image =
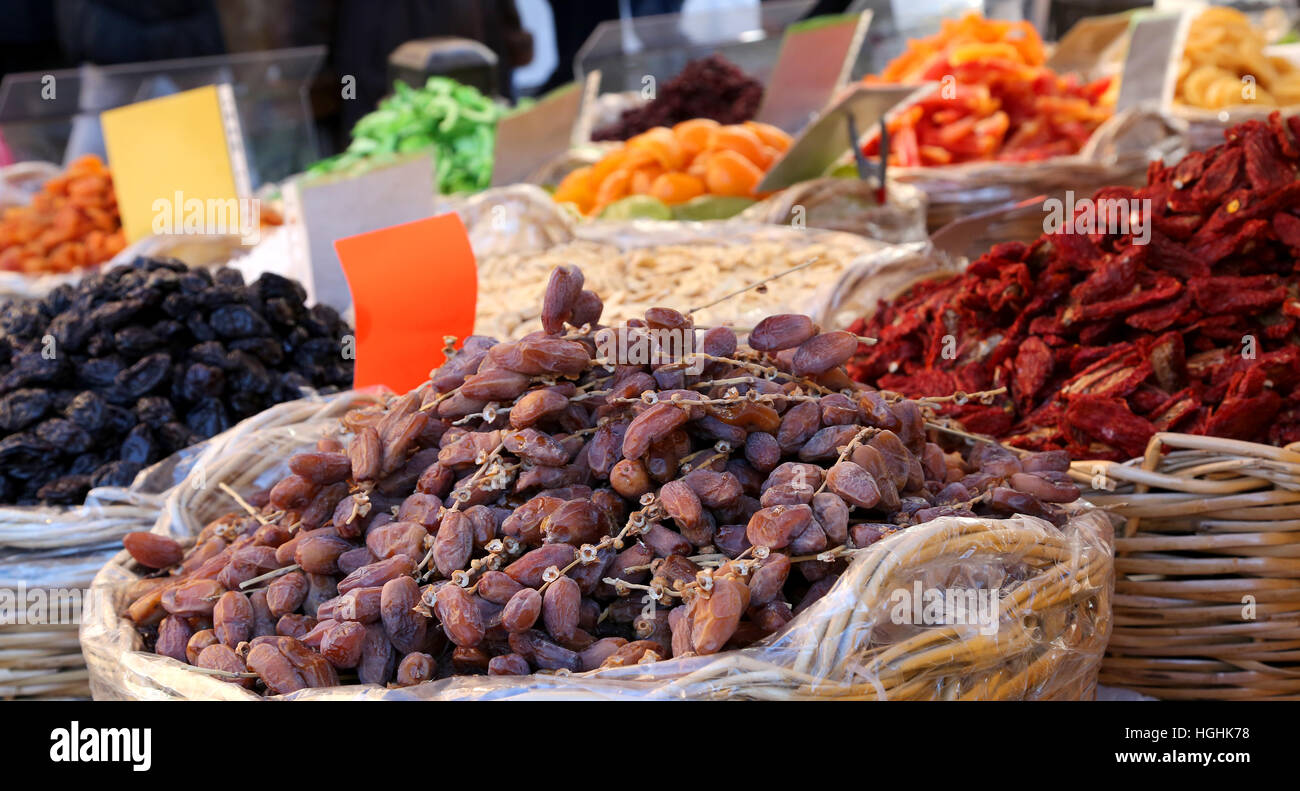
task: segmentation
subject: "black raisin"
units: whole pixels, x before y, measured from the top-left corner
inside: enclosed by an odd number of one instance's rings
[[[114,345],[118,351],[130,357],[141,357],[163,344],[161,339],[147,328],[136,326],[128,326],[117,331],[113,336]]]
[[[64,410],[64,415],[70,420],[85,430],[91,432],[98,432],[105,422],[108,404],[101,396],[92,391],[83,391],[75,396]]]
[[[181,386],[181,394],[187,401],[196,402],[208,397],[220,397],[225,384],[225,376],[220,368],[215,367],[201,363],[193,363],[186,371]]]
[[[176,419],[176,414],[170,401],[165,398],[154,396],[140,398],[135,406],[134,411],[139,422],[155,429]]]
[[[48,391],[33,389],[21,389],[12,392],[0,399],[0,428],[7,432],[19,431],[36,422],[45,415],[52,405],[52,398]]]
[[[158,447],[151,430],[147,425],[139,424],[129,431],[121,446],[120,456],[121,460],[145,465],[155,460],[158,456]]]
[[[95,471],[91,477],[91,484],[96,487],[103,486],[110,486],[125,487],[131,485],[135,477],[142,468],[139,464],[119,460],[106,463]]]
[[[228,428],[231,424],[225,409],[221,401],[215,398],[207,398],[200,402],[185,415],[185,424],[202,437],[210,437],[220,433]]]
[[[91,477],[86,474],[70,474],[58,478],[45,484],[38,489],[36,495],[38,499],[54,505],[70,505],[79,504],[84,501],[91,484]]]
[[[34,430],[38,438],[65,453],[76,454],[82,453],[90,449],[93,443],[90,433],[73,422],[65,418],[52,418],[39,423]]]
[[[129,368],[120,373],[114,382],[133,398],[137,398],[148,393],[158,386],[168,374],[171,363],[169,356],[163,353],[156,353],[143,358]]]
[[[212,311],[209,320],[210,325],[219,336],[226,338],[237,338],[265,336],[271,333],[270,325],[248,305],[225,305]]]

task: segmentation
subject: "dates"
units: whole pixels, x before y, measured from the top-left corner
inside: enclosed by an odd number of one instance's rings
[[[482,641],[485,631],[480,611],[473,599],[463,588],[451,583],[442,586],[437,592],[435,612],[448,639],[457,646],[466,647],[476,646]]]
[[[163,569],[178,563],[182,559],[183,551],[179,543],[168,537],[145,532],[133,532],[123,536],[123,544],[134,560],[144,566],[155,569]]]
[[[748,344],[757,351],[773,352],[797,347],[814,336],[816,329],[811,319],[807,316],[795,314],[781,314],[767,317],[755,325],[748,338]]]
[[[559,642],[564,643],[572,640],[578,627],[581,593],[577,583],[569,577],[561,577],[549,585],[543,597],[542,608],[542,617],[548,632]]]
[[[511,675],[617,667],[744,647],[780,629],[828,592],[851,559],[838,550],[865,547],[938,516],[1027,514],[1060,524],[1076,492],[1065,455],[1017,456],[982,443],[969,450],[926,426],[932,408],[848,381],[842,366],[859,342],[848,332],[820,332],[807,316],[774,316],[756,324],[745,347],[726,326],[702,333],[707,362],[610,359],[605,339],[645,340],[653,330],[693,331],[693,316],[660,306],[620,327],[599,328],[600,299],[583,290],[580,271],[558,269],[548,287],[542,330],[505,343],[473,336],[419,389],[343,416],[341,430],[286,458],[287,471],[264,491],[243,493],[258,514],[232,514],[210,523],[187,552],[170,539],[140,532],[124,539],[140,566],[165,573],[132,586],[127,613],[164,656],[256,674],[246,685],[265,694],[280,694],[339,682],[409,686],[464,674]],[[8,393],[10,419],[57,435],[66,423],[92,435],[111,425],[117,402],[93,394],[62,400]],[[234,310],[192,354],[228,381],[245,378],[263,353],[229,332],[245,320]],[[182,412],[150,399],[139,404],[138,456]],[[34,464],[47,452],[36,435],[0,448],[0,459]],[[108,382],[129,374],[136,360],[102,364]],[[200,368],[190,387],[219,381]]]
[[[255,613],[248,597],[236,591],[226,591],[216,602],[213,613],[213,630],[219,642],[233,648],[253,637]]]

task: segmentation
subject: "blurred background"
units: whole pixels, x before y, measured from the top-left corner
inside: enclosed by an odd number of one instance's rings
[[[638,90],[645,74],[672,77],[691,59],[718,52],[761,81],[772,66],[784,28],[794,21],[825,14],[873,10],[874,18],[853,77],[873,72],[903,50],[906,38],[935,33],[940,19],[974,9],[993,19],[1028,19],[1050,42],[1082,17],[1151,5],[1133,0],[623,0],[103,0],[0,0],[5,20],[0,33],[0,165],[25,160],[67,162],[84,153],[102,153],[97,116],[102,110],[218,81],[234,84],[241,119],[252,150],[255,183],[282,178],[347,147],[353,125],[391,91],[396,78],[418,86],[429,73],[446,73],[506,103],[537,96],[599,68],[602,93]]]

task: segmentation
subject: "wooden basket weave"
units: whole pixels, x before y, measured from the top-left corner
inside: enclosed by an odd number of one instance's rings
[[[1113,566],[1109,517],[1089,509],[1074,516],[1064,530],[1024,515],[1006,519],[945,517],[901,531],[857,552],[833,588],[770,642],[743,650],[577,674],[537,674],[527,677],[459,677],[403,689],[351,686],[293,692],[290,699],[480,699],[503,698],[592,699],[633,697],[659,699],[1089,699],[1094,696],[1100,659],[1109,633]],[[257,699],[255,695],[169,658],[141,651],[142,640],[122,615],[124,589],[134,577],[124,552],[95,578],[105,595],[91,599],[99,609],[90,615],[81,633],[96,699]],[[973,625],[898,625],[891,615],[897,590],[911,591],[918,580],[937,587],[977,583],[1000,589],[997,629],[986,635]],[[274,457],[283,447],[246,445],[235,462]],[[180,537],[198,530],[197,524],[160,521],[154,530]]]
[[[1088,500],[1128,519],[1123,535],[1116,540],[1115,626],[1101,673],[1102,683],[1171,699],[1300,699],[1300,443],[1282,447],[1184,434],[1162,433],[1154,435],[1143,458],[1124,463],[1076,461],[1071,472],[1079,481],[1095,485],[1104,479],[1119,484],[1111,492],[1094,485]]]

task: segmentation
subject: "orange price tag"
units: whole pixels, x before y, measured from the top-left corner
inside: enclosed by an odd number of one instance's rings
[[[426,381],[430,371],[443,363],[444,336],[453,335],[462,340],[473,331],[477,297],[476,263],[465,227],[457,214],[449,213],[335,240],[334,244],[351,292],[355,313],[356,350],[354,386],[360,388],[380,384],[402,394]]]

